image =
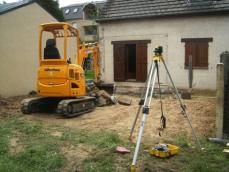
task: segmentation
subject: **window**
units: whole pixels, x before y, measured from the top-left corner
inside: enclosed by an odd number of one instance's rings
[[[91,26],[86,26],[84,27],[85,35],[97,35],[97,26],[93,26],[95,25]]]
[[[78,8],[75,8],[73,12],[76,13],[78,12]]]
[[[68,14],[70,10],[68,9],[66,9],[65,12],[65,14]]]
[[[185,38],[180,40],[182,41],[180,42],[185,42],[185,68],[188,68],[189,64],[189,58],[192,57],[192,64],[194,69],[196,68],[203,69],[207,69],[208,67],[208,43],[213,41],[213,39],[211,38]]]

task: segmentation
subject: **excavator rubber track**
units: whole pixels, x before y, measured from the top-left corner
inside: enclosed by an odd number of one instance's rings
[[[72,117],[80,115],[84,113],[86,113],[90,112],[94,110],[96,106],[95,101],[96,103],[96,99],[93,97],[88,96],[84,96],[76,99],[68,99],[60,101],[58,105],[57,110],[56,112],[65,116],[66,117]]]
[[[40,112],[50,112],[54,111],[55,107],[56,109],[56,104],[58,103],[58,99],[54,99],[52,100],[51,98],[41,97],[35,97],[33,98],[29,98],[25,99],[21,102],[22,106],[21,107],[21,111],[25,114],[35,113]]]
[[[83,97],[68,99],[70,98],[60,98],[42,97],[28,98],[23,100],[21,104],[22,104],[21,109],[22,113],[26,114],[42,112],[48,112],[48,113],[52,112],[56,112],[66,117],[72,117],[76,116],[93,111],[95,109],[96,99],[93,97],[87,96],[83,96]]]

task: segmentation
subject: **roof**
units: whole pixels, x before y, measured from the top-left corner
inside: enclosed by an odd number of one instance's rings
[[[65,20],[78,19],[84,18],[83,17],[83,10],[84,4],[75,4],[61,8],[62,11],[64,16]],[[68,14],[67,12],[66,14],[66,10],[69,10]],[[77,9],[77,12],[74,12],[75,9]]]
[[[105,2],[106,1],[100,1],[102,2],[98,2],[82,3],[74,4],[66,6],[61,8],[64,16],[65,20],[82,19],[83,17],[83,10],[85,6],[92,3],[93,4],[94,4],[100,9],[104,6]],[[66,10],[68,10],[67,14],[66,11]],[[73,11],[75,10],[76,12]]]
[[[106,4],[102,10],[100,16],[97,20],[99,22],[128,19],[141,18],[159,17],[164,16],[168,16],[189,15],[213,14],[220,13],[229,13],[229,0],[124,0],[126,1],[120,0],[108,0]]]
[[[18,8],[22,7],[31,3],[33,2],[29,0],[25,0],[23,1],[19,1],[11,3],[1,4],[0,7],[0,14],[2,14]]]
[[[42,8],[55,18],[59,21],[60,21],[60,19],[56,17],[47,10],[44,8],[38,3],[34,0],[22,0],[15,2],[11,3],[1,4],[0,7],[0,15],[17,9],[28,5],[34,3],[36,3]]]

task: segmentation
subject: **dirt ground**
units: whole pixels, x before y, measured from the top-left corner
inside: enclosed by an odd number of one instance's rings
[[[20,112],[20,101],[25,97],[13,97],[5,99],[1,98],[0,101],[0,118],[4,116],[10,116],[16,114],[29,121],[38,121],[44,123],[44,125],[50,125],[74,128],[80,128],[90,130],[111,130],[119,134],[122,138],[127,139],[129,135],[131,127],[137,111],[139,98],[135,96],[129,96],[132,100],[131,106],[117,105],[98,107],[95,111],[73,118],[64,118],[55,114],[37,114],[25,115]],[[171,140],[179,134],[186,133],[191,137],[191,131],[186,118],[182,115],[178,100],[171,95],[163,95],[163,99],[164,109],[167,120],[167,128],[163,133],[163,137],[159,137],[158,133],[158,129],[160,126],[160,103],[158,98],[153,99],[149,114],[146,122],[146,126],[144,132],[143,141],[153,143],[158,142],[158,140],[165,141]],[[187,107],[187,111],[191,120],[193,126],[199,136],[208,136],[213,134],[215,123],[216,100],[214,95],[207,93],[203,95],[198,93],[193,96],[191,100],[186,100],[184,101]],[[140,122],[140,120],[138,120],[134,136],[136,136]]]

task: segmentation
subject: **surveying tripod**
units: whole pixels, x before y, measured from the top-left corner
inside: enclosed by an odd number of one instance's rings
[[[130,136],[129,138],[131,139],[139,115],[142,108],[142,114],[143,114],[138,135],[133,159],[131,167],[131,172],[135,172],[136,170],[136,164],[139,151],[142,137],[144,128],[145,127],[145,123],[150,110],[150,107],[155,87],[156,75],[158,78],[158,82],[159,80],[159,68],[158,64],[161,60],[166,70],[168,76],[174,89],[176,95],[179,101],[182,112],[182,113],[187,120],[194,136],[197,143],[201,150],[201,146],[199,141],[193,128],[189,117],[187,113],[186,112],[186,107],[183,103],[178,92],[178,90],[175,85],[170,74],[162,55],[163,49],[160,45],[158,48],[155,48],[155,55],[152,60],[152,62],[149,73],[147,78],[145,87],[139,103],[139,108],[137,112],[136,116],[131,129]],[[161,95],[160,88],[160,83],[158,83],[159,85],[159,91]]]

